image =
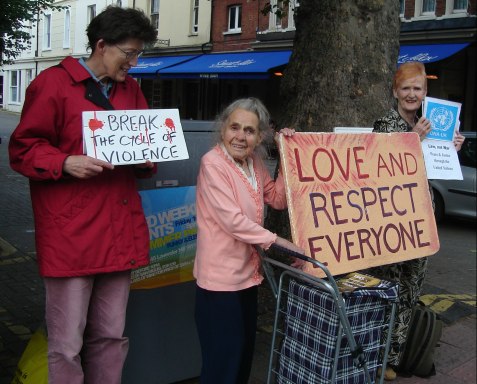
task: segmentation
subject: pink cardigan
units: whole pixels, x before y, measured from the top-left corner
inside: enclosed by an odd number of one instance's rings
[[[263,228],[264,202],[276,209],[285,209],[287,204],[283,179],[281,175],[274,182],[262,160],[254,155],[253,164],[257,182],[257,191],[253,189],[246,177],[224,153],[220,147],[216,146],[202,157],[197,186],[196,202],[198,231],[197,248],[193,274],[201,288],[214,291],[236,291],[260,284],[263,278],[260,272],[260,262],[258,254],[252,245],[257,244],[267,250],[276,240],[277,235]]]

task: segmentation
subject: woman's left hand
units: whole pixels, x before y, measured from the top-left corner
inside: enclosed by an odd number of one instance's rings
[[[431,123],[429,119],[426,119],[423,115],[418,121],[412,130],[412,131],[417,133],[419,136],[421,141],[425,139],[426,135],[431,131]]]
[[[294,135],[295,133],[295,129],[286,127],[284,128],[282,128],[279,132],[275,133],[274,139],[278,146],[278,139],[280,134],[290,137]]]
[[[453,142],[455,147],[456,151],[459,151],[461,148],[465,140],[465,137],[461,134],[458,132],[456,132]]]
[[[278,236],[275,242],[275,244],[282,247],[301,254],[304,254],[304,249],[300,248],[293,243],[284,238]],[[299,258],[293,257],[292,256],[292,261],[291,266],[295,268],[302,269],[305,264],[305,261]]]

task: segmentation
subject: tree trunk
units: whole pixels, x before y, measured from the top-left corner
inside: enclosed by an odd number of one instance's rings
[[[314,131],[331,132],[334,126],[368,127],[392,105],[391,81],[396,68],[399,49],[399,32],[400,26],[398,1],[372,0],[301,0],[296,14],[296,34],[292,56],[283,77],[281,92],[283,98],[285,115],[281,121],[301,131]]]
[[[373,122],[392,107],[392,78],[397,66],[400,25],[398,1],[372,0],[301,0],[296,16],[296,32],[293,51],[282,81],[281,92],[284,114],[278,117],[279,126],[294,127],[297,131],[314,132],[331,132],[335,126],[354,127],[372,127]],[[287,213],[269,209],[265,226],[285,238],[290,238],[289,219]]]

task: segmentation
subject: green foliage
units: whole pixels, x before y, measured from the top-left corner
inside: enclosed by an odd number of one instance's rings
[[[0,16],[0,65],[12,63],[15,58],[24,50],[28,49],[31,44],[31,38],[35,36],[36,32],[36,25],[42,13],[46,10],[59,11],[68,7],[54,5],[54,0],[9,0],[7,1],[2,1],[2,8]]]

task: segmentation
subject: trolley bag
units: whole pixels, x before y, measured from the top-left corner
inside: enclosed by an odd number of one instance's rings
[[[406,342],[398,371],[423,377],[427,377],[435,375],[434,352],[442,334],[443,322],[436,313],[422,302],[418,302],[413,309]]]
[[[278,383],[316,384],[321,383],[354,384],[367,382],[365,372],[354,364],[348,341],[344,333],[335,302],[329,293],[309,284],[291,279],[289,283],[289,293],[286,307],[285,330],[278,363]],[[398,296],[398,285],[381,279],[379,285],[375,287],[358,288],[342,294],[345,302],[346,313],[357,345],[361,346],[370,376],[374,384],[382,349],[382,333],[388,319],[386,311],[392,301],[396,301]],[[336,367],[336,373],[333,378],[333,368]]]

